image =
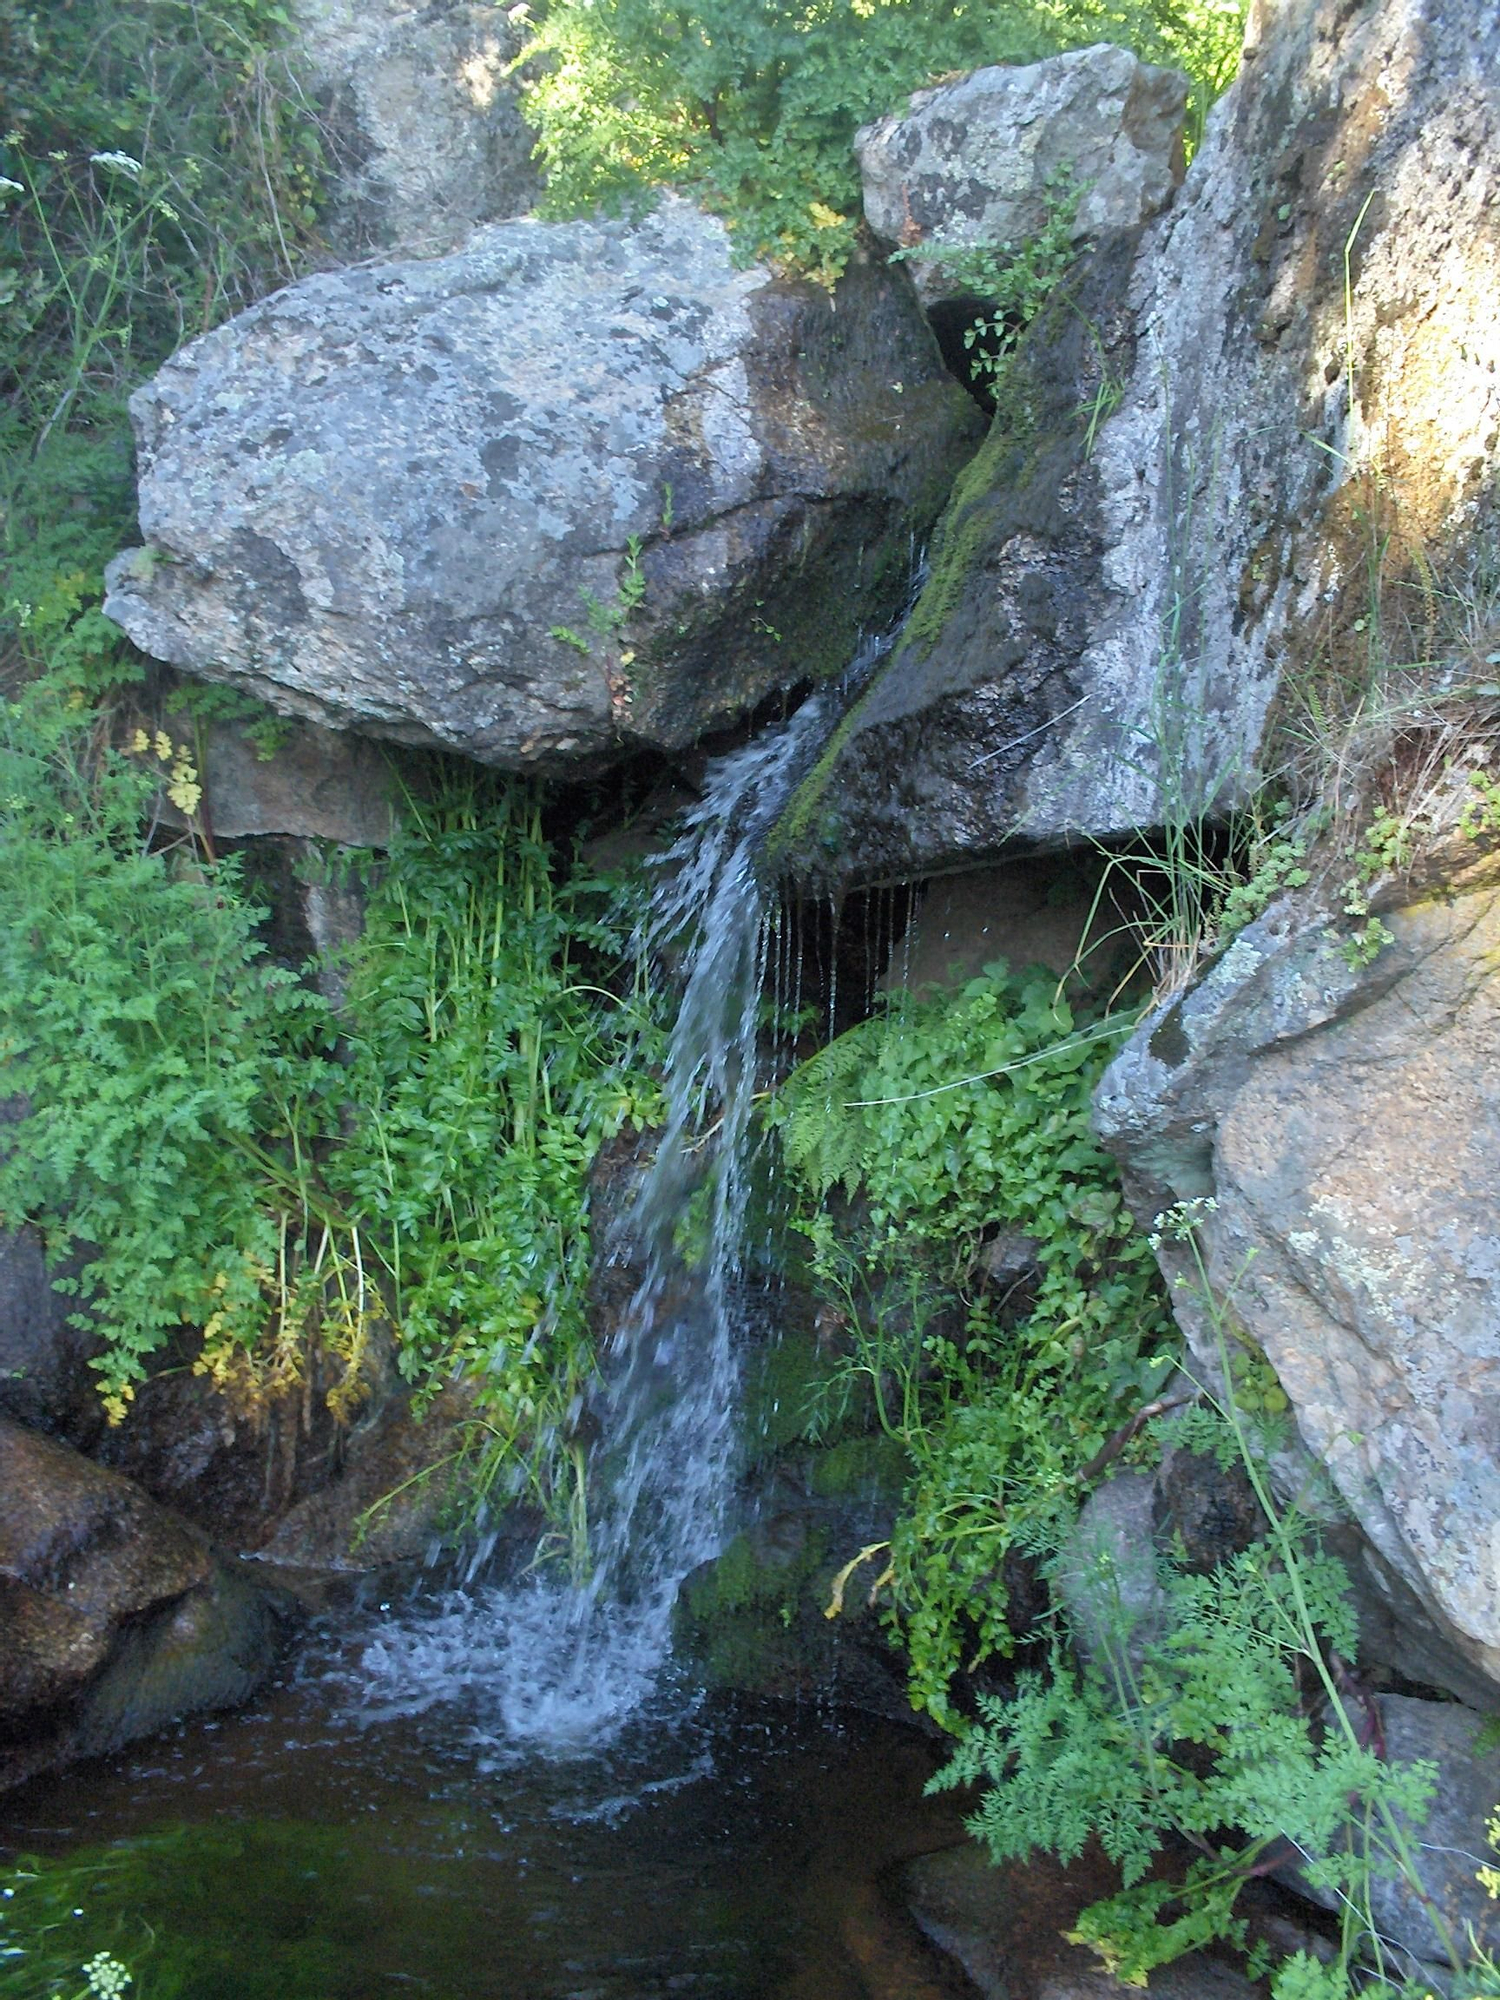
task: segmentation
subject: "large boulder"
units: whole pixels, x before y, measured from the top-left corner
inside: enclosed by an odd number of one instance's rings
[[[1178,72],[1144,64],[1124,48],[1103,44],[1025,67],[987,67],[912,96],[907,111],[859,129],[855,139],[867,223],[885,242],[918,252],[911,263],[920,294],[929,301],[963,289],[948,262],[921,252],[1019,245],[1043,226],[1060,201],[1076,194],[1073,230],[1078,240],[1137,226],[1165,207],[1181,177],[1187,78]]]
[[[132,402],[140,452],[140,519],[147,546],[112,565],[108,611],[144,650],[200,676],[243,686],[285,712],[516,769],[614,757],[633,746],[679,747],[750,710],[773,690],[845,667],[863,621],[891,612],[905,589],[912,537],[925,533],[974,438],[978,414],[942,363],[905,274],[857,266],[834,293],[733,266],[723,225],[671,197],[640,222],[504,223],[479,231],[451,257],[323,274],[300,282],[183,349]]]
[[[920,875],[992,853],[1010,839],[1056,845],[1226,811],[1255,787],[1282,667],[1321,644],[1353,672],[1366,657],[1371,564],[1430,576],[1445,546],[1463,539],[1496,468],[1500,373],[1493,370],[1493,301],[1500,262],[1500,16],[1467,0],[1269,0],[1254,10],[1242,75],[1217,108],[1177,200],[1143,232],[1102,231],[1095,256],[1042,316],[1008,370],[991,438],[960,480],[934,542],[930,578],[903,638],[790,813],[783,843],[803,871],[846,881]]]
[[[216,1556],[207,1542],[129,1481],[58,1443],[0,1419],[0,1787],[41,1768],[110,1750],[183,1714],[242,1701],[271,1667],[277,1647],[277,1612],[271,1600]]]
[[[332,170],[333,197],[326,225],[334,248],[343,255],[426,254],[452,248],[474,226],[528,211],[539,188],[539,175],[531,157],[534,139],[521,114],[509,71],[524,38],[513,10],[464,0],[294,0],[292,15],[298,54],[322,109],[321,129]]]
[[[1380,913],[1393,938],[1374,959],[1348,949],[1316,900],[1286,900],[1244,931],[1192,991],[1148,1017],[1105,1076],[1096,1101],[1099,1129],[1125,1165],[1132,1201],[1143,1218],[1190,1200],[1216,1307],[1199,1296],[1195,1264],[1168,1232],[1161,1255],[1179,1278],[1175,1306],[1205,1370],[1215,1371],[1218,1323],[1225,1315],[1264,1350],[1293,1406],[1299,1432],[1363,1533],[1362,1581],[1383,1589],[1394,1617],[1409,1630],[1403,1670],[1480,1700],[1500,1684],[1500,1222],[1492,1171],[1500,1146],[1500,996],[1492,973],[1500,947],[1500,870],[1481,858],[1442,889]],[[1430,1627],[1409,1633],[1418,1606]]]

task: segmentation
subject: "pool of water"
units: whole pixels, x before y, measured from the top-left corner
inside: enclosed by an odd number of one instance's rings
[[[961,1837],[956,1803],[921,1795],[935,1753],[913,1733],[868,1719],[710,1699],[672,1683],[603,1750],[558,1758],[513,1747],[483,1672],[454,1670],[476,1656],[473,1633],[424,1626],[373,1609],[319,1632],[294,1667],[245,1712],[190,1724],[131,1752],[40,1781],[0,1798],[0,1854],[40,1861],[0,1906],[0,1993],[22,2000],[82,1992],[84,1962],[105,1950],[132,1971],[129,2000],[355,2000],[403,1993],[469,2000],[929,2000],[964,1990],[920,1941],[891,1885],[898,1863]]]

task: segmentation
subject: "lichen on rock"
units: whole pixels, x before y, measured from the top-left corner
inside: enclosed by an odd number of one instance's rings
[[[946,371],[905,276],[860,265],[833,292],[733,266],[723,225],[672,197],[638,222],[497,223],[448,257],[322,274],[303,280],[182,350],[135,399],[144,550],[114,563],[107,609],[144,650],[205,679],[227,681],[313,723],[444,748],[505,768],[557,768],[650,746],[675,750],[753,710],[769,693],[846,664],[861,626],[899,604],[911,551],[976,437],[977,413]]]

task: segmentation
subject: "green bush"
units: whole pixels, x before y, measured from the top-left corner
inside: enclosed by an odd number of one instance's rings
[[[0,207],[6,240],[0,254],[0,666],[10,675],[55,668],[87,688],[136,671],[132,649],[99,615],[103,563],[131,537],[134,507],[127,395],[179,345],[299,271],[313,241],[323,164],[317,124],[286,49],[290,16],[275,0],[0,0]]]
[[[280,1148],[287,1132],[318,1125],[331,1029],[324,1003],[266,958],[233,861],[215,865],[185,850],[170,860],[149,852],[141,828],[163,772],[153,749],[137,757],[109,742],[106,723],[41,682],[0,713],[0,1078],[30,1113],[5,1129],[0,1155],[0,1221],[37,1223],[56,1263],[82,1243],[95,1253],[74,1285],[103,1333],[102,1390],[114,1415],[176,1326],[259,1311],[262,1271],[276,1265],[280,1214],[295,1177]]]
[[[462,1374],[474,1391],[485,1447],[480,1482],[503,1465],[545,1500],[566,1496],[573,1470],[567,1431],[594,1364],[585,1315],[589,1261],[587,1174],[596,1151],[623,1127],[656,1123],[663,1107],[651,1066],[661,1053],[657,1013],[631,942],[633,903],[615,884],[578,873],[559,890],[535,791],[476,775],[452,781],[434,804],[411,803],[368,907],[364,933],[352,957],[347,1013],[348,1067],[341,1081],[347,1136],[330,1158],[326,1179],[360,1230],[364,1254],[398,1328],[402,1374],[429,1389]]]
[[[874,1384],[881,1424],[907,1448],[912,1470],[892,1549],[894,1601],[916,1703],[950,1722],[949,1684],[959,1666],[1011,1648],[1002,1560],[1025,1523],[1078,1491],[1078,1472],[1161,1383],[1170,1366],[1171,1324],[1151,1251],[1123,1204],[1114,1164],[1090,1131],[1091,1089],[1133,1017],[1075,1014],[1047,972],[1013,975],[999,962],[959,991],[919,1000],[898,993],[878,1016],[840,1037],[793,1073],[773,1110],[787,1167],[803,1188],[802,1226],[813,1245],[813,1274],[849,1333],[848,1371]],[[987,1236],[1009,1228],[1035,1245],[1037,1280],[1015,1303],[984,1280],[981,1256]]]
[[[744,258],[764,256],[830,280],[844,266],[856,240],[860,187],[850,145],[857,125],[897,108],[911,91],[950,72],[996,62],[1023,62],[1100,40],[1124,41],[1148,59],[1184,67],[1196,81],[1199,108],[1227,83],[1237,62],[1243,0],[710,0],[690,11],[662,0],[552,0],[529,46],[528,114],[538,127],[552,213],[571,214],[598,204],[619,209],[660,184],[687,187],[726,216]]]
[[[1269,1522],[1267,1537],[1200,1576],[1163,1561],[1158,1608],[1144,1631],[1102,1619],[1099,1650],[1080,1666],[1057,1644],[1048,1674],[1024,1673],[1011,1699],[979,1698],[980,1718],[937,1782],[986,1787],[970,1826],[998,1863],[1045,1850],[1071,1862],[1093,1838],[1121,1869],[1122,1889],[1081,1913],[1073,1933],[1127,1983],[1142,1983],[1155,1968],[1217,1939],[1247,1947],[1247,1925],[1236,1909],[1248,1882],[1271,1867],[1301,1865],[1309,1881],[1335,1892],[1345,1916],[1346,1949],[1326,1996],[1348,1992],[1348,1971],[1381,1950],[1368,1903],[1372,1873],[1401,1874],[1413,1860],[1402,1827],[1419,1823],[1433,1794],[1435,1770],[1386,1762],[1329,1664],[1353,1658],[1357,1637],[1346,1572],[1320,1548],[1311,1524],[1293,1514]],[[1272,1985],[1287,2000],[1304,1973],[1295,1958]],[[1101,1558],[1089,1587],[1095,1605],[1108,1603],[1107,1563]]]
[[[346,1413],[366,1390],[374,1332],[388,1324],[406,1378],[428,1392],[467,1371],[490,1459],[503,1458],[548,1501],[570,1481],[563,1419],[592,1365],[582,1308],[588,1251],[586,1172],[595,1149],[624,1123],[656,1115],[651,1014],[629,946],[632,911],[610,884],[581,875],[559,889],[536,798],[523,787],[472,777],[416,807],[376,879],[343,1013],[266,954],[235,860],[213,861],[187,836],[163,853],[142,832],[163,783],[189,804],[197,781],[183,745],[154,728],[121,729],[43,680],[0,710],[0,1077],[17,1110],[0,1143],[0,1223],[35,1222],[55,1264],[80,1249],[79,1312],[101,1335],[101,1388],[115,1417],[179,1329],[201,1329],[197,1366],[250,1409],[303,1378],[313,1346],[338,1365],[331,1401]]]

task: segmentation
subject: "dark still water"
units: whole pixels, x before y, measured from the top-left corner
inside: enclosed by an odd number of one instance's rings
[[[127,2000],[355,2000],[402,1993],[461,2000],[932,2000],[951,1991],[888,1885],[895,1864],[961,1836],[954,1801],[921,1797],[934,1753],[911,1733],[869,1720],[702,1699],[669,1686],[604,1749],[563,1759],[511,1748],[475,1659],[473,1633],[450,1629],[441,1644],[371,1612],[316,1642],[295,1670],[250,1708],[0,1797],[0,1845],[7,1868],[29,1855],[40,1865],[0,1906],[0,1994],[22,2000],[89,1994],[83,1966],[105,1951],[131,1971]]]

